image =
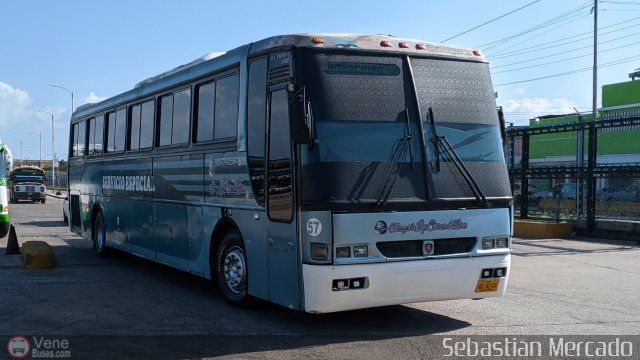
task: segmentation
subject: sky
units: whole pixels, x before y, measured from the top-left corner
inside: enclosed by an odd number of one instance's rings
[[[504,107],[507,122],[523,126],[530,119],[543,115],[590,112],[592,100],[593,34],[593,1],[577,0],[397,0],[386,3],[374,1],[297,0],[245,1],[187,0],[178,1],[156,0],[2,0],[0,4],[0,139],[12,149],[14,159],[39,159],[41,150],[43,159],[51,159],[52,137],[51,116],[41,110],[51,113],[54,118],[54,151],[58,159],[67,159],[71,98],[67,91],[49,85],[61,86],[73,92],[75,106],[98,101],[129,90],[140,81],[215,51],[224,51],[274,35],[315,32],[386,34],[477,49],[481,50],[490,63],[497,104]],[[640,0],[601,1],[598,14],[598,107],[602,85],[630,81],[628,74],[640,67]]]

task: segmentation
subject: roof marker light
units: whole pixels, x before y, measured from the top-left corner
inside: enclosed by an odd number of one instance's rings
[[[314,37],[311,39],[312,43],[317,44],[322,44],[324,43],[324,39],[320,37]]]
[[[473,50],[473,55],[478,56],[482,56],[482,53],[478,50]]]
[[[381,41],[380,44],[381,47],[390,47],[392,46],[391,42],[387,41]]]
[[[399,45],[400,48],[409,48],[409,44],[405,42],[400,42]]]
[[[424,44],[416,44],[415,47],[418,50],[426,50],[426,45]]]

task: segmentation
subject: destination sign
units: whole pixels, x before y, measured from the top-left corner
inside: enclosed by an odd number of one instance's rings
[[[351,75],[385,76],[396,76],[400,75],[400,69],[397,65],[391,64],[358,63],[348,62],[329,62],[327,65],[326,73],[330,74]]]

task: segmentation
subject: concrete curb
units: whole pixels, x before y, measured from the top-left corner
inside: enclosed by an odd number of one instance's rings
[[[47,192],[46,194],[47,196],[59,199],[64,199],[66,197],[66,193],[62,193],[62,195],[56,195],[53,193],[51,193]]]
[[[521,220],[515,220],[514,237],[535,238],[570,238],[573,231],[573,223],[557,223]]]
[[[44,269],[53,268],[55,265],[55,256],[52,247],[47,243],[43,241],[27,241],[22,244],[22,256],[24,267],[27,269]]]

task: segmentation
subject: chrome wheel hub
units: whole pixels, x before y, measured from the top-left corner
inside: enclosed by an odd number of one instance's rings
[[[229,289],[235,293],[240,293],[244,291],[245,287],[246,266],[245,262],[244,253],[242,249],[236,246],[231,248],[227,253],[224,262],[224,266],[223,268],[225,281]]]

